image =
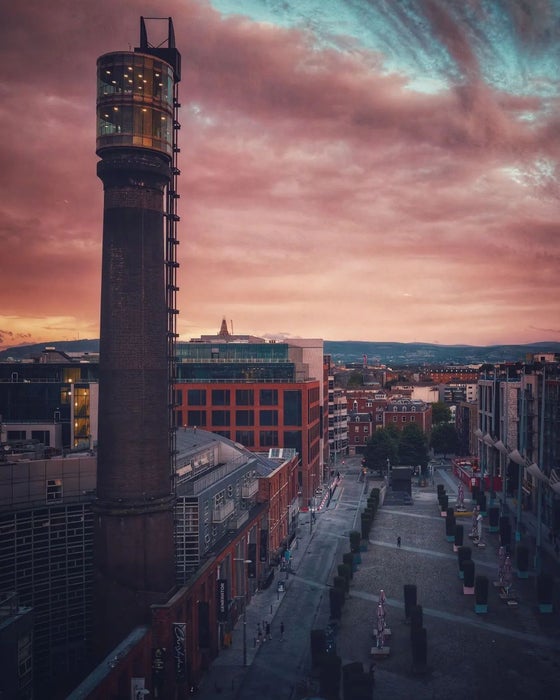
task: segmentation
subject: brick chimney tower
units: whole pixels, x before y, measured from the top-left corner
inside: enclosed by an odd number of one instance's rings
[[[94,616],[94,647],[99,656],[107,653],[136,626],[150,621],[150,604],[165,602],[174,591],[175,561],[173,534],[174,489],[173,484],[174,434],[172,408],[176,328],[176,243],[176,200],[178,108],[178,83],[180,79],[180,55],[175,46],[172,18],[165,18],[168,40],[154,48],[148,42],[145,19],[141,17],[140,46],[133,51],[104,54],[97,60],[97,129],[96,152],[100,159],[96,169],[104,188],[100,346],[98,466],[94,548],[95,585]]]

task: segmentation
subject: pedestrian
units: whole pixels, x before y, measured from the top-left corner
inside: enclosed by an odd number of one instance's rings
[[[400,548],[401,546],[401,538],[399,535],[397,538],[397,547]]]
[[[270,640],[272,639],[271,634],[271,626],[269,622],[267,622],[265,626],[265,631],[266,637]]]
[[[280,637],[281,641],[284,641],[284,625],[283,620],[280,624]]]
[[[257,628],[257,642],[260,643],[261,643],[262,639],[262,632],[260,623],[258,623]]]

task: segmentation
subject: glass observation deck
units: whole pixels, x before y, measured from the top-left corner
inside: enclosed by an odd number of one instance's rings
[[[97,60],[97,132],[96,151],[99,156],[106,149],[138,147],[158,151],[172,157],[173,148],[174,94],[173,68],[161,59],[141,53],[120,52],[105,54]]]

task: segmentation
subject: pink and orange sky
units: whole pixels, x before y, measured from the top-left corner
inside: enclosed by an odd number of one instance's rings
[[[182,55],[179,208],[179,330],[182,340],[217,331],[224,317],[237,333],[277,337],[321,337],[325,339],[486,344],[560,340],[560,3],[556,0],[328,0],[180,0],[141,2],[134,0],[28,0],[16,3],[2,17],[0,100],[1,199],[0,204],[0,348],[24,343],[98,337],[103,192],[96,174],[95,133],[96,56],[139,45],[139,17],[173,17],[177,45]],[[150,41],[165,23],[148,23]]]

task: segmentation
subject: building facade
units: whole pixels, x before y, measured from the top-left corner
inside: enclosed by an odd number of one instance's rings
[[[539,538],[543,527],[554,533],[560,533],[560,451],[558,435],[560,431],[559,379],[560,374],[558,361],[548,362],[546,356],[543,361],[524,364],[507,364],[483,367],[479,381],[478,425],[475,430],[477,448],[482,472],[498,475],[503,479],[504,494],[517,497],[518,508],[517,519],[521,522],[523,510],[529,509],[537,514],[539,526]]]
[[[37,358],[29,361],[0,362],[0,442],[13,446],[17,452],[27,445],[36,445],[32,450],[36,453],[39,445],[50,454],[60,454],[64,451],[90,449],[96,444],[98,428],[98,357],[81,356],[73,357],[48,346]]]
[[[390,425],[400,430],[412,423],[416,424],[425,434],[429,435],[432,425],[432,406],[423,402],[410,399],[393,399],[388,404],[383,414],[383,423],[382,427],[386,428]]]
[[[33,614],[31,608],[20,605],[18,596],[14,591],[5,592],[0,590],[0,659],[2,659],[2,673],[0,677],[0,695],[3,700],[30,700],[34,697],[33,680]]]
[[[20,605],[30,608],[33,616],[33,640],[34,676],[38,697],[59,697],[60,684],[76,682],[87,667],[91,641],[93,566],[93,516],[92,503],[95,495],[96,461],[94,457],[82,455],[60,458],[0,462],[0,591],[16,592]]]
[[[222,334],[211,339],[178,344],[178,359],[175,401],[176,420],[177,426],[198,427],[216,433],[241,444],[251,451],[262,452],[274,448],[294,449],[299,455],[298,486],[303,505],[307,504],[325,479],[328,460],[328,436],[325,432],[328,412],[328,394],[321,341],[298,340],[294,343],[262,342],[238,342],[238,337]]]

